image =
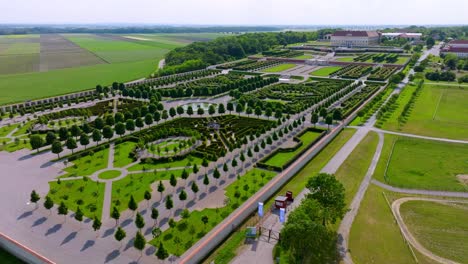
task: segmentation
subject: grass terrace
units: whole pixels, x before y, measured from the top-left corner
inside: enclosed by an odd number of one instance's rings
[[[328,67],[323,67],[317,70],[310,72],[309,74],[313,76],[325,77],[329,76],[334,73],[341,69],[343,67],[339,66],[326,66]]]
[[[271,73],[282,72],[293,68],[296,67],[296,64],[284,63],[286,64],[281,64],[277,66],[272,67],[261,70],[263,72]]]

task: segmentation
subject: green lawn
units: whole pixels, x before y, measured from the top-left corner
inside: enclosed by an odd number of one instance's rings
[[[406,188],[455,191],[468,191],[468,186],[462,185],[456,176],[459,174],[468,174],[468,145],[464,144],[460,144],[448,143],[418,139],[404,137],[400,137],[394,144],[393,152],[390,159],[386,177],[386,182],[394,186]],[[393,141],[388,141],[385,145],[393,145]]]
[[[145,173],[131,174],[120,180],[116,181],[112,183],[112,204],[117,207],[119,211],[123,211],[127,209],[129,200],[132,194],[137,203],[143,200],[145,191],[152,191],[153,195],[160,195],[156,191],[156,189],[152,190],[150,186],[154,182],[162,180],[169,180],[171,175],[174,174],[176,178],[180,178],[183,170],[168,170],[170,171],[149,172]],[[166,189],[169,188],[173,188],[167,181],[165,184]]]
[[[98,178],[106,180],[111,179],[113,179],[119,177],[121,174],[121,172],[117,170],[109,170],[104,172],[103,172],[98,175]]]
[[[468,140],[468,109],[467,105],[468,99],[468,90],[459,88],[455,86],[433,85],[424,85],[423,89],[418,97],[406,123],[401,129],[401,131],[422,135],[437,137],[444,137],[448,138]],[[389,129],[396,130],[393,124]]]
[[[19,137],[17,136],[21,136],[27,134],[29,129],[30,129],[33,124],[33,121],[30,121],[21,126],[19,128],[12,136]]]
[[[0,137],[4,137],[6,136],[10,133],[16,128],[20,125],[7,125],[9,126],[0,127]]]
[[[200,169],[201,162],[202,164],[202,159],[198,158],[199,157],[191,156],[190,155],[185,158],[181,160],[178,160],[170,162],[158,162],[154,164],[142,163],[136,164],[127,169],[130,171],[141,171],[146,170],[161,169],[179,167],[194,166],[192,165],[197,164]]]
[[[307,131],[302,135],[298,138],[304,143],[302,145],[295,150],[290,152],[278,152],[267,160],[265,162],[266,165],[274,166],[278,166],[281,167],[287,163],[292,159],[299,153],[305,149],[315,140],[321,135],[321,133],[309,131]]]
[[[313,57],[313,55],[309,54],[305,54],[303,55],[299,55],[301,56],[292,57],[295,59],[312,59]]]
[[[354,263],[386,263],[403,264],[416,263],[412,256],[410,249],[406,245],[389,207],[383,195],[383,189],[371,184],[368,188],[362,201],[357,215],[352,225],[349,238],[349,247]]]
[[[64,169],[67,173],[64,175],[60,176],[60,178],[74,177],[81,176],[88,176],[101,169],[107,168],[108,162],[109,148],[104,149],[93,154],[93,156],[88,155],[75,160],[71,163],[75,164]]]
[[[208,232],[230,214],[236,208],[261,188],[264,184],[275,176],[274,172],[254,168],[229,185],[226,189],[226,195],[229,199],[229,204],[224,207],[216,209],[205,209],[201,211],[195,211],[191,212],[189,218],[177,222],[176,227],[164,231],[160,237],[152,240],[150,244],[158,246],[161,241],[169,252],[170,253],[179,256],[181,255]],[[203,215],[208,216],[208,224],[205,226],[201,220]],[[234,195],[237,190],[241,195],[238,199]],[[245,192],[244,186],[250,187]],[[173,239],[177,237],[180,241],[177,242]],[[260,177],[263,173],[265,178]]]
[[[468,204],[464,203],[454,203],[444,204],[427,201],[409,201],[401,205],[400,211],[404,220],[410,231],[425,248],[437,255],[460,263],[468,263],[468,222],[466,221],[468,212]]]
[[[325,77],[328,76],[334,72],[342,68],[343,67],[337,66],[326,66],[328,67],[324,67],[309,73],[310,75],[315,76],[321,76]]]
[[[123,167],[130,164],[134,162],[132,158],[128,157],[137,144],[135,142],[127,141],[126,142],[119,144],[115,145],[114,154],[114,159],[113,163],[114,167]]]
[[[356,130],[352,129],[345,129],[325,148],[320,152],[301,169],[293,178],[276,193],[265,204],[265,208],[269,208],[274,202],[274,196],[283,195],[288,191],[292,191],[295,196],[304,189],[308,178],[313,175],[316,175],[354,134]],[[236,256],[237,249],[241,246],[244,241],[245,236],[243,230],[242,230],[231,235],[229,239],[220,246],[204,263],[209,263],[213,260],[219,264],[226,264]],[[250,224],[255,226],[256,222]]]
[[[337,56],[336,61],[343,62],[354,62],[354,58],[356,57],[338,57]]]
[[[282,72],[293,68],[296,67],[296,64],[285,63],[276,66],[261,70],[263,72],[267,72],[271,73]]]
[[[76,211],[78,205],[85,215],[90,218],[96,216],[100,218],[102,214],[102,209],[105,185],[104,183],[98,183],[90,180],[86,181],[82,179],[75,180],[63,181],[60,184],[55,181],[49,182],[50,190],[48,194],[57,206],[62,201],[66,204],[69,210]]]

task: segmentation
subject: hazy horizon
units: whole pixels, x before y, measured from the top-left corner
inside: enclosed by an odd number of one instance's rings
[[[98,2],[87,0],[72,2],[56,0],[32,0],[28,1],[10,1],[2,4],[2,15],[0,19],[0,24],[39,24],[60,25],[69,24],[73,25],[94,24],[171,25],[191,25],[206,26],[210,25],[227,26],[294,26],[359,25],[363,26],[398,25],[461,25],[468,24],[468,17],[465,13],[468,8],[468,0],[415,0],[411,1],[395,0],[390,2],[385,0],[357,0],[351,3],[343,0],[331,0],[324,2],[318,2],[302,0],[291,0],[287,2],[276,0],[260,0],[256,1],[242,0],[182,0],[170,2],[164,2],[160,0],[102,0]]]

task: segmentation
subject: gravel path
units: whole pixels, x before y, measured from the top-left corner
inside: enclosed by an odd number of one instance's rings
[[[468,141],[466,140],[459,140],[444,138],[431,137],[418,135],[407,133],[396,132],[392,131],[384,130],[376,128],[371,128],[371,130],[382,133],[389,134],[397,135],[402,136],[416,138],[429,140],[438,141],[444,142],[451,143],[468,144]]]
[[[343,259],[343,263],[353,263],[348,247],[348,243],[350,231],[354,220],[358,212],[361,202],[368,187],[370,183],[376,167],[379,160],[384,143],[384,137],[382,133],[378,133],[379,141],[374,155],[371,163],[361,184],[350,205],[348,211],[345,215],[341,222],[338,230],[339,242],[339,251]]]
[[[454,202],[461,203],[468,203],[468,201],[461,201],[433,199],[429,198],[411,197],[407,197],[405,198],[401,198],[393,202],[391,208],[393,213],[402,233],[407,241],[417,250],[424,255],[440,263],[449,264],[459,264],[459,263],[436,255],[419,243],[415,237],[413,236],[404,222],[400,212],[400,206],[404,203],[410,201],[428,201],[442,203]]]
[[[420,195],[439,196],[445,197],[464,198],[468,198],[468,192],[461,192],[439,191],[423,190],[419,189],[408,189],[395,187],[381,182],[377,180],[373,179],[372,182],[373,184],[392,192],[408,194]]]

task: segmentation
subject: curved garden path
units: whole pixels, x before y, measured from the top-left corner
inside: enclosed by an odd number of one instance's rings
[[[428,201],[442,203],[454,202],[463,203],[468,203],[468,201],[462,201],[434,199],[430,198],[412,197],[404,197],[406,198],[401,198],[393,202],[391,208],[400,229],[406,240],[416,249],[421,253],[431,259],[436,261],[440,263],[449,264],[459,264],[459,263],[436,255],[419,243],[417,239],[411,233],[405,223],[401,215],[400,210],[400,206],[404,203],[410,201]]]
[[[410,189],[395,187],[381,182],[377,180],[373,179],[372,182],[374,184],[389,191],[395,192],[398,193],[410,194],[419,195],[440,196],[446,197],[463,198],[468,198],[468,192],[461,192],[439,191],[428,190],[418,189]]]

